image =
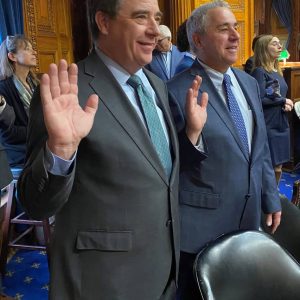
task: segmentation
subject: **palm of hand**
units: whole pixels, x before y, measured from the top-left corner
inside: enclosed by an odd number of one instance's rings
[[[200,76],[196,76],[195,80],[193,81],[192,85],[187,94],[186,107],[187,120],[187,124],[188,130],[196,133],[200,134],[206,122],[207,118],[207,110],[208,96],[206,92],[202,93],[201,98],[198,104],[198,99],[199,89],[202,81]]]
[[[53,99],[52,102],[45,106],[44,107],[44,115],[45,121],[49,136],[55,136],[57,143],[62,144],[70,144],[74,143],[79,144],[80,140],[86,136],[89,132],[92,126],[93,122],[93,116],[87,113],[81,108],[79,104],[77,95],[71,93],[69,94],[65,94]]]
[[[76,151],[81,139],[85,137],[91,130],[98,105],[98,96],[92,95],[88,98],[87,103],[84,109],[81,108],[78,101],[78,95],[77,76],[78,72],[77,67],[74,63],[68,68],[66,61],[62,60],[58,67],[51,63],[49,70],[49,74],[44,74],[41,80],[41,96],[45,125],[48,132],[48,145],[50,150],[55,154],[68,160],[72,154]]]

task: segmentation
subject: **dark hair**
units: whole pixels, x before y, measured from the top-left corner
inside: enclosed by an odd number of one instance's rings
[[[259,38],[265,35],[263,34],[259,34],[261,35],[257,35],[253,38],[252,43],[252,49],[254,52],[255,45]]]
[[[105,13],[109,16],[113,18],[116,16],[121,4],[122,0],[88,0],[86,1],[87,7],[87,14],[89,26],[92,35],[92,39],[95,43],[98,37],[99,31],[97,24],[95,21],[95,16],[98,11],[101,11]]]
[[[189,51],[190,49],[190,47],[187,34],[186,26],[187,20],[186,20],[178,27],[177,32],[177,48],[182,52]]]

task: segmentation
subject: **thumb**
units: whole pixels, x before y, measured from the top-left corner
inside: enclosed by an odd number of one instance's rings
[[[95,94],[91,94],[93,95],[90,95],[86,103],[86,107],[85,105],[84,111],[90,114],[95,115],[98,108],[98,104],[99,100],[97,95]]]

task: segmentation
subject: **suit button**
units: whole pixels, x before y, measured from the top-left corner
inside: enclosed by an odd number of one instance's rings
[[[166,227],[168,227],[172,225],[173,221],[174,220],[171,219],[167,220],[166,225]]]

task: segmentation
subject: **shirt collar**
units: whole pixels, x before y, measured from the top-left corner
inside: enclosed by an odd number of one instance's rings
[[[102,52],[99,48],[96,47],[96,52],[103,62],[111,72],[113,75],[121,85],[123,85],[127,84],[127,81],[131,75],[121,66]],[[142,68],[135,73],[135,75],[142,77],[144,74]]]
[[[215,83],[219,86],[222,86],[223,82],[224,76],[225,73],[228,74],[231,78],[235,77],[233,72],[231,68],[230,67],[225,71],[227,72],[224,73],[218,71],[210,67],[203,62],[198,58],[197,59],[199,63],[204,69],[209,76],[213,81]]]

